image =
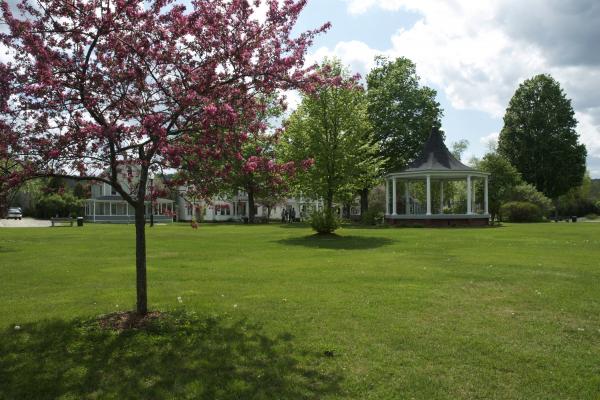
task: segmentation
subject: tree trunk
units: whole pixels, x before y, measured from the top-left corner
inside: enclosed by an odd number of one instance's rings
[[[327,196],[325,200],[325,208],[324,212],[328,215],[331,215],[333,210],[332,211],[333,201],[333,193],[330,191],[328,191]]]
[[[137,312],[139,315],[143,315],[147,314],[147,288],[146,265],[146,250],[145,227],[145,207],[143,199],[136,204],[135,213],[136,241],[136,282],[137,304]]]
[[[254,215],[255,209],[255,203],[253,190],[248,190],[248,195],[249,219],[249,223],[252,224],[255,222],[255,213]]]
[[[368,210],[368,201],[369,189],[365,188],[360,191],[360,199],[361,215],[364,215]]]
[[[344,203],[342,214],[343,212],[343,218],[350,220],[351,214],[350,209],[351,211],[351,205],[350,203],[346,203],[345,205]]]
[[[5,195],[5,193],[0,193],[0,218],[4,218],[8,210],[8,196]]]

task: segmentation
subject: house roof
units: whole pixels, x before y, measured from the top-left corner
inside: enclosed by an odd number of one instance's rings
[[[437,128],[433,128],[429,137],[424,145],[423,149],[419,157],[408,166],[402,173],[411,173],[429,171],[462,171],[460,172],[477,171],[472,168],[465,165],[455,158],[447,148],[440,132]]]

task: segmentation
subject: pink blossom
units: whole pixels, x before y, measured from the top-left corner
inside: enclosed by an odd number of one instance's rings
[[[213,104],[210,104],[204,108],[204,111],[208,113],[209,115],[214,116],[218,111],[217,107]]]

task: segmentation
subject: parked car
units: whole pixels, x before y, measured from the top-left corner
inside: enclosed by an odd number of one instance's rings
[[[8,209],[7,219],[16,219],[21,220],[22,218],[22,211],[20,207],[12,207]]]

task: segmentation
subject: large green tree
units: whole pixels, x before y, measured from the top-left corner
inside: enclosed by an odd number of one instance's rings
[[[415,64],[411,60],[401,57],[392,61],[384,57],[376,57],[376,67],[367,75],[368,97],[368,109],[369,117],[374,129],[374,137],[380,145],[381,156],[386,159],[385,169],[389,172],[401,170],[417,156],[430,133],[432,126],[440,127],[443,113],[436,99],[436,91],[426,86],[420,86]]]
[[[522,182],[520,174],[516,169],[508,160],[498,153],[487,153],[481,160],[477,160],[474,164],[474,168],[490,173],[489,182],[489,187],[488,206],[491,218],[492,225],[499,215],[502,204],[511,200],[513,189]]]
[[[557,81],[550,76],[543,74],[524,81],[519,87],[510,101],[508,108],[504,117],[504,126],[499,136],[498,152],[507,158],[522,175],[524,180],[534,185],[547,196],[554,199],[565,193],[571,188],[582,184],[586,166],[586,147],[579,143],[579,136],[576,131],[577,123],[571,103]]]
[[[373,184],[375,176],[379,176],[382,163],[378,156],[379,148],[373,139],[372,130],[367,114],[367,100],[363,89],[338,60],[328,61],[320,68],[322,73],[328,75],[330,79],[314,91],[303,96],[301,104],[286,122],[286,129],[281,141],[281,153],[285,160],[300,163],[308,159],[314,160],[314,165],[305,171],[298,173],[296,180],[297,189],[307,196],[324,199],[326,213],[330,213],[334,201],[346,202],[367,185]]]

